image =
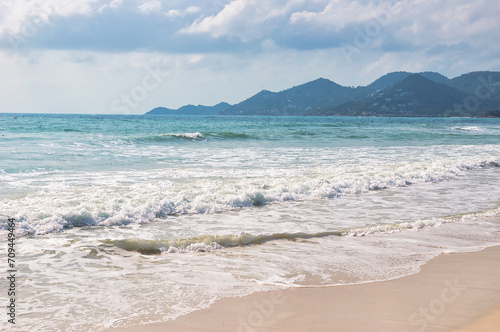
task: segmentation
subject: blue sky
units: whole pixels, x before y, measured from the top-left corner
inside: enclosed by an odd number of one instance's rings
[[[449,77],[477,70],[500,70],[500,2],[493,0],[344,1],[340,0],[98,0],[0,0],[0,112],[23,112],[141,114],[157,106],[176,108],[186,104],[213,105],[222,101],[236,104],[263,89],[278,91],[321,77],[349,86],[367,85],[380,76],[392,71],[437,71]]]

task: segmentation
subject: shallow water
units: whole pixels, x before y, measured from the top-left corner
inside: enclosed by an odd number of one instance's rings
[[[416,272],[422,263],[444,251],[472,251],[500,243],[500,167],[500,122],[496,119],[426,119],[259,117],[181,117],[38,115],[1,115],[0,124],[2,159],[0,166],[0,211],[2,236],[0,255],[6,256],[7,216],[17,220],[19,330],[55,331],[90,330],[170,319],[208,305],[218,298],[248,294],[256,291],[284,287],[347,284],[390,279]],[[8,301],[3,291],[0,300]]]

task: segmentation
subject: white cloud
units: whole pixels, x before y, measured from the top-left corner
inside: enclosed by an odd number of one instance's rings
[[[406,1],[401,3],[398,13],[394,17],[395,24],[401,27],[398,34],[396,29],[395,32],[400,40],[410,41],[415,45],[428,45],[434,43],[456,44],[465,41],[472,44],[486,40],[488,44],[492,42],[486,37],[495,35],[500,38],[500,22],[497,17],[500,10],[500,3],[484,0],[480,0],[472,2],[463,0],[445,1],[428,1],[414,2]]]
[[[162,8],[162,4],[161,2],[157,0],[152,0],[154,1],[148,1],[137,7],[140,12],[144,14],[148,14],[156,12],[160,12]]]
[[[210,16],[194,22],[192,25],[187,28],[182,30],[182,32],[187,33],[207,33],[215,37],[219,37],[219,36],[227,33],[228,27],[236,16],[241,13],[242,13],[246,6],[245,1],[243,0],[235,0],[229,4],[220,12],[213,16]]]
[[[276,23],[288,13],[290,12],[293,5],[303,3],[303,1],[287,1],[284,5],[283,1],[273,0],[264,1],[262,0],[234,0],[225,6],[221,11],[214,15],[206,17],[202,17],[194,22],[188,27],[180,32],[187,34],[208,34],[213,37],[228,36],[235,36],[244,41],[263,37],[266,34],[271,32]]]
[[[201,8],[197,6],[190,6],[185,9],[171,9],[164,13],[167,17],[172,17],[170,18],[179,17],[183,17],[187,15],[192,15],[201,12]]]
[[[0,5],[0,36],[7,34],[16,34],[21,32],[28,25],[39,26],[50,23],[50,19],[57,16],[68,17],[75,15],[87,15],[93,12],[92,5],[100,0],[70,0],[66,1],[60,0],[16,0],[14,1],[3,1]]]
[[[276,91],[323,76],[344,85],[364,85],[390,71],[401,70],[415,71],[434,70],[451,77],[473,70],[500,70],[500,20],[496,17],[500,9],[500,2],[489,0],[421,0],[417,1],[367,0],[210,0],[56,0],[58,5],[50,5],[52,0],[0,0],[0,98],[3,110],[28,112],[67,111],[85,113],[109,113],[111,102],[141,83],[148,66],[159,64],[171,75],[133,111],[140,113],[157,106],[178,107],[188,103],[213,104],[221,101],[238,102],[259,91],[264,83],[264,88]],[[364,33],[383,14],[388,12],[375,34],[371,33],[368,47],[361,47],[348,63],[339,47],[343,43],[354,44],[355,34]],[[7,36],[16,33],[24,38],[22,30],[37,23],[36,34],[20,47],[20,52],[14,55]]]
[[[168,10],[168,11],[164,13],[167,17],[179,17],[183,15],[183,13],[179,10],[173,9],[172,9]]]
[[[303,11],[293,13],[290,17],[290,24],[303,30],[330,29],[335,33],[343,33],[346,37],[350,31],[354,37],[354,28],[363,29],[381,23],[379,27],[380,33],[392,39],[401,45],[411,46],[429,47],[436,43],[456,44],[465,40],[469,43],[474,44],[483,43],[492,46],[493,39],[484,37],[495,35],[500,38],[500,21],[497,17],[500,10],[500,2],[485,0],[478,0],[473,2],[466,0],[422,0],[418,1],[406,0],[396,2],[388,1],[368,2],[340,0],[332,0],[320,11]]]
[[[335,28],[335,30],[339,30],[349,25],[362,23],[373,19],[381,14],[381,12],[387,11],[388,4],[381,2],[377,5],[372,2],[366,4],[362,4],[357,1],[351,1],[335,0],[329,2],[321,12],[308,11],[296,12],[290,16],[290,21],[292,24],[305,23],[311,23],[324,26],[331,26]]]
[[[113,9],[121,7],[123,3],[123,0],[113,0],[109,3],[107,3],[103,5],[99,8],[98,12],[101,13],[107,8],[111,8]]]
[[[191,6],[187,8],[186,8],[185,12],[189,14],[192,14],[197,13],[201,11],[201,8],[197,6]]]
[[[167,45],[179,45],[171,41],[181,42],[185,47],[192,40],[191,46],[182,48],[189,52],[198,51],[195,45],[231,45],[237,50],[238,44],[255,41],[254,46],[265,40],[273,41],[276,45],[287,48],[306,49],[336,48],[343,43],[352,43],[358,30],[364,31],[374,26],[376,36],[370,44],[372,48],[391,49],[396,45],[400,48],[413,49],[429,48],[437,44],[449,45],[463,43],[479,48],[499,49],[500,23],[495,13],[500,12],[500,2],[488,0],[479,0],[472,2],[468,0],[372,1],[324,0],[234,0],[215,0],[208,2],[197,0],[136,0],[130,3],[119,0],[78,0],[68,1],[61,5],[63,0],[15,0],[0,2],[0,39],[12,34],[30,35],[30,24],[51,26],[50,33],[40,40],[63,49],[65,44],[76,45],[73,41],[82,39],[90,44],[84,47],[101,49],[108,45],[115,50],[114,41],[121,40],[122,31],[125,26],[128,32],[130,50],[145,49],[164,50]],[[160,12],[172,20],[151,19],[151,25],[144,25],[146,16]],[[89,29],[72,29],[70,22],[72,16]],[[108,24],[99,15],[112,15],[114,24]],[[229,42],[211,43],[211,38]],[[95,38],[89,39],[89,31],[95,34]],[[163,31],[158,37],[154,36],[155,31]],[[199,42],[202,35],[211,37]],[[137,15],[131,15],[131,9],[136,9]],[[112,38],[113,42],[100,40],[105,38]],[[57,16],[68,18],[61,22]],[[375,26],[383,20],[382,26]],[[81,15],[86,15],[87,19],[82,19]],[[179,32],[185,36],[180,39]]]

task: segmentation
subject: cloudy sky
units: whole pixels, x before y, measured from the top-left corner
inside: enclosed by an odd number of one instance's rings
[[[322,77],[347,86],[367,85],[380,76],[392,71],[437,71],[449,77],[477,70],[500,70],[500,2],[496,0],[362,0],[356,1],[334,0],[49,0],[0,0],[0,112],[21,112],[141,114],[157,106],[176,108],[186,104],[213,105],[222,101],[237,103],[264,89],[278,91]]]

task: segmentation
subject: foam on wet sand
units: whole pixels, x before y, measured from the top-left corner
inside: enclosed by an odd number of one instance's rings
[[[364,284],[319,288],[301,288],[255,293],[246,297],[222,299],[208,309],[200,310],[167,322],[120,329],[120,331],[297,331],[451,331],[459,332],[470,331],[498,331],[500,324],[500,245],[479,252],[443,254],[424,265],[419,273],[394,280]]]

